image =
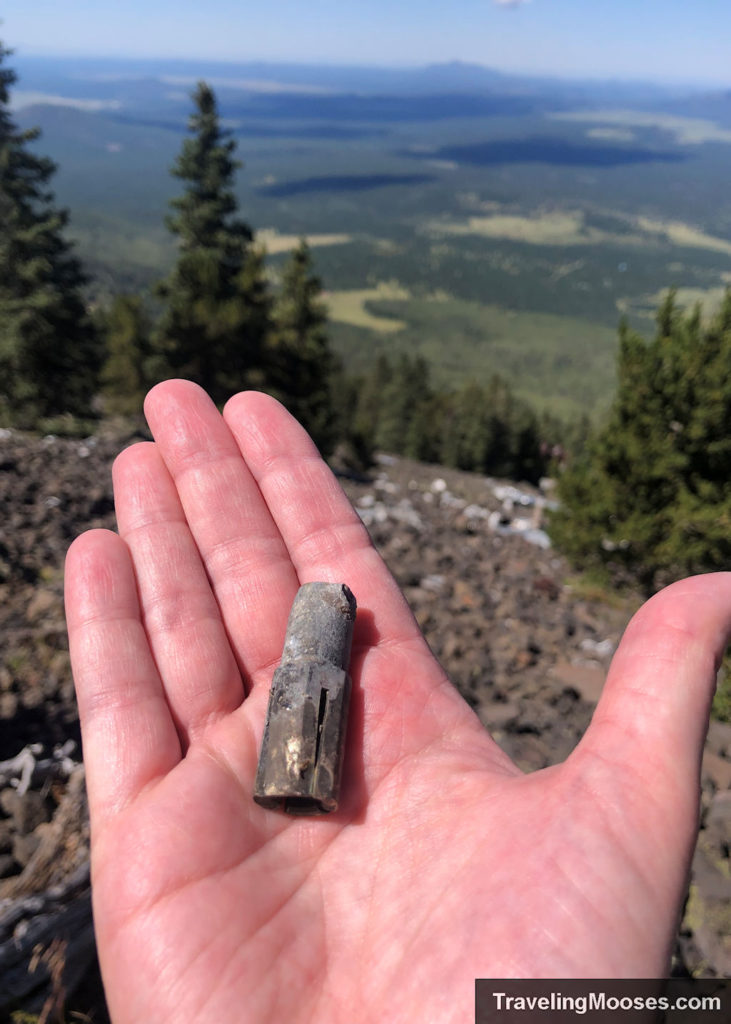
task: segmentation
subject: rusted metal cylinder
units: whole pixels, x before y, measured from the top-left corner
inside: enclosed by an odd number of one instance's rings
[[[274,674],[254,789],[254,800],[262,806],[298,814],[330,813],[337,808],[345,743],[351,683],[348,668],[356,610],[356,600],[347,585],[315,582],[301,586],[295,598],[288,621],[281,664]]]

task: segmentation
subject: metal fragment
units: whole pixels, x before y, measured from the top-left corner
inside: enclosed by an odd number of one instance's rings
[[[281,664],[274,674],[254,789],[254,800],[262,806],[295,814],[328,813],[337,809],[346,733],[351,683],[347,670],[349,662],[356,608],[355,598],[346,585],[317,582],[303,585],[295,597],[288,621]]]

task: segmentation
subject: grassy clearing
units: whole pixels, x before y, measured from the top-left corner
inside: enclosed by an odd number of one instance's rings
[[[584,214],[577,210],[563,211],[547,211],[527,216],[499,214],[484,216],[471,216],[464,222],[454,222],[448,223],[432,222],[429,229],[434,233],[452,235],[474,234],[494,238],[539,245],[565,245],[594,244],[600,241],[601,232],[586,228]]]
[[[331,320],[381,333],[391,334],[405,329],[408,323],[395,317],[379,315],[366,308],[367,304],[377,301],[386,301],[390,300],[402,302],[409,299],[409,293],[396,282],[380,282],[375,288],[330,292],[325,295]]]
[[[726,287],[720,286],[706,289],[689,287],[677,288],[676,296],[678,305],[686,309],[690,309],[700,302],[702,316],[707,320],[718,312],[726,292]],[[621,313],[652,317],[660,305],[667,296],[667,289],[662,289],[654,293],[632,298],[618,300],[617,304]]]
[[[720,127],[712,121],[660,113],[628,110],[599,110],[595,111],[573,111],[548,115],[554,120],[568,121],[663,130],[672,134],[679,145],[697,145],[709,142],[731,143],[731,131]]]
[[[263,243],[268,253],[274,255],[295,249],[299,243],[301,236],[280,234],[275,228],[266,228],[258,231],[256,236],[258,241]],[[352,236],[345,234],[309,234],[304,236],[310,248],[346,244],[352,241]]]
[[[638,227],[648,235],[657,237],[661,240],[685,248],[697,248],[731,255],[731,242],[708,234],[680,221],[662,221],[640,216],[633,219]]]
[[[366,370],[376,353],[383,350],[382,332],[375,328],[353,332],[352,326],[363,328],[374,322],[389,324],[388,352],[423,356],[430,364],[435,384],[446,388],[473,380],[486,382],[494,372],[504,375],[518,393],[539,408],[570,416],[585,412],[593,414],[607,407],[614,389],[615,331],[578,318],[507,310],[499,307],[456,299],[443,294],[421,298],[402,293],[400,297],[384,298],[384,287],[365,293],[339,293],[350,296],[368,294],[368,308],[355,324],[360,306],[346,322],[349,328],[339,332],[337,323],[333,325],[333,340],[349,366],[356,370]]]
[[[636,140],[637,136],[633,131],[623,128],[615,128],[608,127],[604,128],[594,128],[586,131],[586,136],[589,138],[622,142],[631,142]]]
[[[656,220],[643,216],[630,217],[609,211],[596,214],[603,224],[616,226],[616,231],[592,224],[592,214],[579,210],[556,210],[538,211],[530,215],[494,214],[486,216],[471,216],[463,221],[431,221],[427,229],[434,235],[478,235],[491,238],[540,246],[597,246],[601,245],[644,246],[661,244],[686,248],[694,248],[731,255],[731,242],[709,234],[684,222]]]

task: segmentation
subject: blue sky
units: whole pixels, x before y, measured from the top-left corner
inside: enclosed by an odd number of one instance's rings
[[[194,57],[392,65],[411,65],[460,59],[511,71],[712,83],[731,85],[731,0],[451,0],[288,0],[205,0],[4,0],[0,9],[0,39],[23,53]]]

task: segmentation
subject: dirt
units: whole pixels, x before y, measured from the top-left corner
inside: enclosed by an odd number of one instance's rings
[[[341,478],[344,487],[405,594],[430,645],[455,684],[502,747],[528,772],[559,761],[569,754],[587,726],[624,627],[640,601],[590,589],[547,544],[542,528],[552,492],[432,466],[382,455],[374,470],[363,479]],[[86,528],[115,526],[110,471],[113,457],[137,435],[109,427],[94,438],[75,440],[0,431],[0,628],[4,650],[0,667],[0,761],[7,762],[28,748],[35,767],[0,770],[0,910],[21,891],[42,890],[77,869],[89,852],[85,807],[74,817],[65,799],[81,759],[79,727],[69,663],[62,599],[64,554],[71,540]],[[710,976],[731,975],[731,951],[727,925],[731,911],[731,726],[712,722],[703,763],[701,827],[685,913],[676,944],[674,972]],[[69,1008],[92,1013],[94,1021],[105,1021],[93,951]],[[30,869],[51,832],[60,844],[53,859],[54,879]]]

